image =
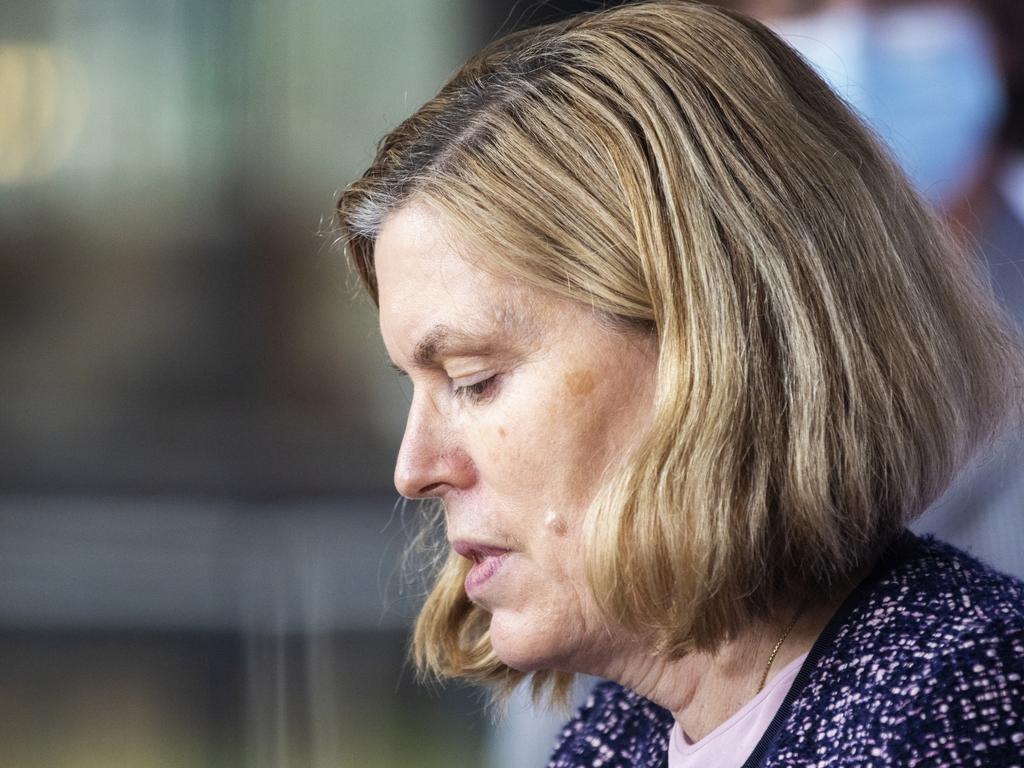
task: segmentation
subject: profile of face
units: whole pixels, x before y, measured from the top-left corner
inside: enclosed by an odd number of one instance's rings
[[[584,669],[593,666],[605,633],[581,567],[582,518],[605,472],[625,458],[652,415],[657,346],[649,334],[617,328],[589,307],[486,272],[453,246],[438,212],[422,203],[411,203],[387,216],[374,248],[381,336],[393,363],[411,378],[413,389],[406,429],[396,465],[395,484],[401,495],[414,499],[437,498],[443,503],[449,541],[457,552],[475,563],[465,581],[468,597],[491,614],[490,638],[497,657],[515,670]]]

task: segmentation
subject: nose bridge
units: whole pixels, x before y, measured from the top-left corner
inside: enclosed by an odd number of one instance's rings
[[[396,463],[394,481],[397,490],[404,496],[412,498],[431,495],[425,491],[443,481],[444,427],[444,417],[434,401],[423,392],[414,392],[407,417],[405,430]]]

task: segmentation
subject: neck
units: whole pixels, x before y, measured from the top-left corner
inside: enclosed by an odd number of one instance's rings
[[[598,674],[622,684],[670,711],[690,740],[697,741],[710,733],[756,695],[760,681],[771,653],[800,607],[801,600],[792,600],[770,620],[756,623],[720,647],[715,653],[695,652],[678,659],[668,660],[650,653],[638,652],[616,655],[616,663]],[[792,661],[808,651],[842,601],[844,595],[826,604],[804,606],[774,658],[767,677],[768,683]]]

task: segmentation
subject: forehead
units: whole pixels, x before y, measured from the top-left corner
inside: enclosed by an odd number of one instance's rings
[[[473,264],[464,256],[438,213],[424,204],[411,204],[386,217],[377,239],[374,254],[381,328],[387,346],[402,344],[410,338],[440,324],[467,330],[477,329],[490,332],[497,328],[508,329],[518,324],[525,315],[524,308],[536,305],[538,291],[494,276]]]

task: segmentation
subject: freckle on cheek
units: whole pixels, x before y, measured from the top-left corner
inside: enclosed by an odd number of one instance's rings
[[[574,396],[583,396],[588,394],[594,389],[595,385],[594,377],[590,371],[586,370],[569,372],[565,377],[565,381],[568,391]]]
[[[503,427],[499,426],[497,430],[500,437],[502,438],[506,438],[507,436],[507,430]]]

